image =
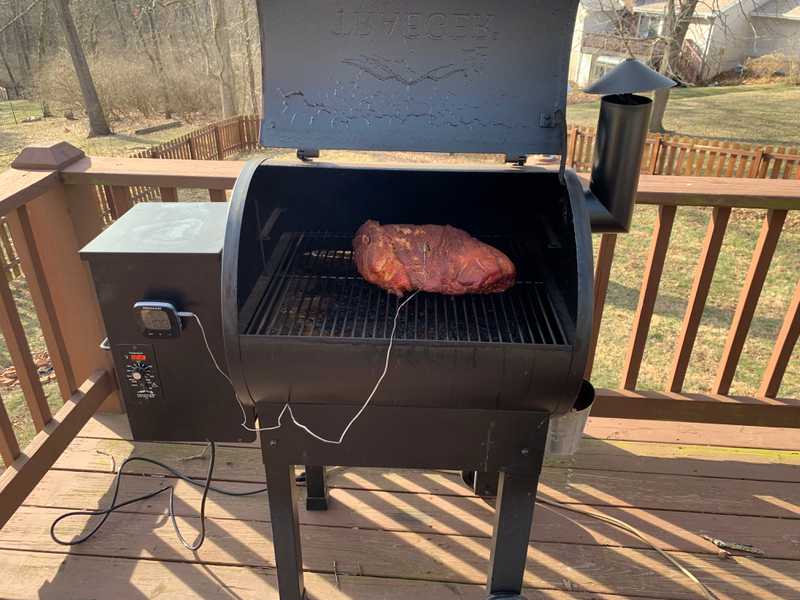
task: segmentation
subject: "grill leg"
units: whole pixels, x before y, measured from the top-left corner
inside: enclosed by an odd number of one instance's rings
[[[494,528],[487,588],[490,600],[500,599],[517,600],[522,599],[521,593],[533,516],[534,505],[541,463],[541,456],[538,467],[529,472],[501,472],[499,477]]]
[[[307,493],[306,504],[307,511],[323,511],[328,509],[327,487],[326,480],[326,471],[324,466],[314,466],[306,465],[305,469],[306,475],[306,489]]]
[[[498,492],[499,472],[492,472],[476,471],[474,477],[473,490],[476,495],[483,497],[496,497]]]
[[[297,495],[294,472],[294,466],[282,462],[278,459],[271,459],[269,450],[262,446],[262,453],[266,471],[268,501],[271,514],[271,523],[280,599],[285,600],[301,600],[305,597],[302,565],[301,546],[297,510]]]

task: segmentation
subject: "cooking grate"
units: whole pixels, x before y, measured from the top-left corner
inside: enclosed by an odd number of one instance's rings
[[[388,339],[397,306],[402,300],[365,281],[358,273],[352,258],[351,235],[316,233],[287,233],[282,236],[276,248],[266,277],[253,293],[263,293],[244,334],[259,335],[359,339]],[[531,273],[532,257],[509,238],[491,237],[487,241],[507,253],[518,268],[518,281],[514,287],[502,294],[453,296],[419,293],[408,303],[398,319],[396,340],[427,341],[544,344],[566,344],[566,339],[555,309],[548,297],[544,284]]]

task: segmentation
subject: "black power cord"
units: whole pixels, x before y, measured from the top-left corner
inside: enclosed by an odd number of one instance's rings
[[[240,497],[256,495],[266,492],[267,488],[263,487],[243,492],[236,492],[215,487],[211,484],[215,462],[216,449],[215,443],[209,441],[210,457],[209,468],[204,482],[202,483],[159,461],[144,457],[129,457],[121,464],[114,481],[114,490],[109,508],[94,510],[71,511],[61,515],[52,522],[50,529],[50,536],[55,543],[66,546],[72,546],[85,542],[97,533],[112,513],[126,506],[149,499],[169,490],[169,515],[174,529],[181,544],[190,550],[195,551],[201,547],[205,540],[205,509],[208,493],[213,492],[228,496]],[[203,489],[200,508],[200,533],[193,543],[188,543],[182,535],[178,526],[174,505],[174,486],[168,486],[117,504],[117,500],[125,467],[132,462],[139,462],[153,465],[165,470],[176,478]],[[61,521],[77,516],[102,516],[102,518],[92,529],[80,536],[71,540],[60,539],[55,532],[57,526]]]

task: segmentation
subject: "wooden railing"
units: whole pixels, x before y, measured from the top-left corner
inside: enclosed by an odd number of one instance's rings
[[[592,411],[593,416],[606,416],[787,427],[800,427],[800,399],[777,398],[782,380],[800,331],[800,282],[799,278],[769,360],[763,372],[757,397],[729,397],[731,386],[776,247],[789,211],[800,209],[800,181],[763,181],[690,177],[643,176],[637,199],[637,203],[657,205],[658,211],[625,358],[620,375],[620,390],[598,390],[598,399]],[[683,393],[684,383],[732,208],[764,209],[766,213],[727,336],[722,357],[715,373],[708,374],[714,380],[710,394]],[[636,389],[678,206],[704,206],[710,209],[707,229],[669,371],[667,389],[662,392],[640,391]],[[595,273],[594,326],[587,377],[591,375],[616,244],[616,233],[601,236]]]
[[[87,421],[115,390],[110,358],[98,345],[104,334],[94,289],[87,269],[78,256],[78,249],[103,229],[94,186],[65,186],[58,171],[84,154],[66,143],[49,147],[27,148],[13,163],[17,167],[0,174],[0,216],[5,218],[11,238],[55,371],[58,390],[64,402],[63,406],[53,415],[33,360],[17,302],[6,277],[0,277],[0,329],[15,367],[30,419],[37,433],[26,449],[20,447],[4,402],[0,398],[0,455],[6,468],[0,475],[0,527],[4,524]],[[114,396],[107,408],[119,407]]]
[[[681,175],[721,177],[782,178],[800,177],[800,149],[784,147],[760,147],[748,144],[670,136],[653,135],[648,138],[642,165],[642,173],[657,175]],[[211,124],[164,143],[136,153],[130,158],[147,158],[201,160],[223,160],[243,152],[256,151],[259,147],[260,118],[254,115],[234,117]],[[118,191],[115,201],[113,186],[102,186],[97,190],[103,221],[108,225],[116,216],[116,203],[124,207],[134,203],[150,201],[177,201],[177,191],[173,188],[133,185]],[[572,127],[568,131],[567,164],[578,171],[588,171],[591,167],[595,135],[592,128]],[[19,259],[16,255],[4,220],[0,220],[0,263],[10,281],[20,276]],[[219,200],[223,199],[220,190],[211,193]]]
[[[788,212],[800,208],[800,180],[770,180],[642,175],[637,202],[659,206],[657,219],[621,378],[620,389],[599,389],[592,415],[800,428],[800,399],[777,398],[782,378],[800,331],[800,282],[797,286],[756,397],[729,397],[730,387],[775,248]],[[91,280],[76,252],[104,227],[100,199],[103,188],[112,190],[108,201],[117,217],[132,206],[132,188],[156,188],[164,200],[173,201],[181,188],[206,188],[210,201],[222,201],[244,166],[240,161],[108,158],[89,158],[68,145],[48,148],[26,150],[14,164],[18,167],[0,175],[0,216],[6,217],[57,374],[58,387],[67,404],[52,416],[30,358],[30,351],[15,302],[4,277],[0,279],[0,325],[21,380],[29,413],[38,433],[28,448],[20,449],[11,423],[0,400],[0,456],[8,467],[0,477],[0,527],[75,435],[108,396],[105,409],[120,410],[109,357],[97,347],[104,334]],[[716,376],[712,394],[683,393],[683,384],[731,209],[740,207],[767,211]],[[662,393],[636,389],[673,224],[680,205],[709,207],[709,223],[669,377],[669,388]],[[609,233],[601,238],[595,277],[595,317],[590,353],[594,358],[617,237]],[[593,359],[588,364],[587,376],[591,375]]]

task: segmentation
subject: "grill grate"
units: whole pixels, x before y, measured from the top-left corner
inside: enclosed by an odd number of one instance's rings
[[[397,307],[402,300],[365,281],[358,273],[352,258],[351,235],[294,233],[282,235],[275,251],[274,269],[263,290],[263,295],[244,334],[256,335],[360,339],[388,339]],[[566,337],[544,286],[530,271],[531,259],[520,245],[507,238],[492,237],[485,239],[508,254],[519,270],[517,285],[502,294],[451,296],[419,292],[406,306],[399,317],[396,336],[398,340],[540,344],[566,344]]]

